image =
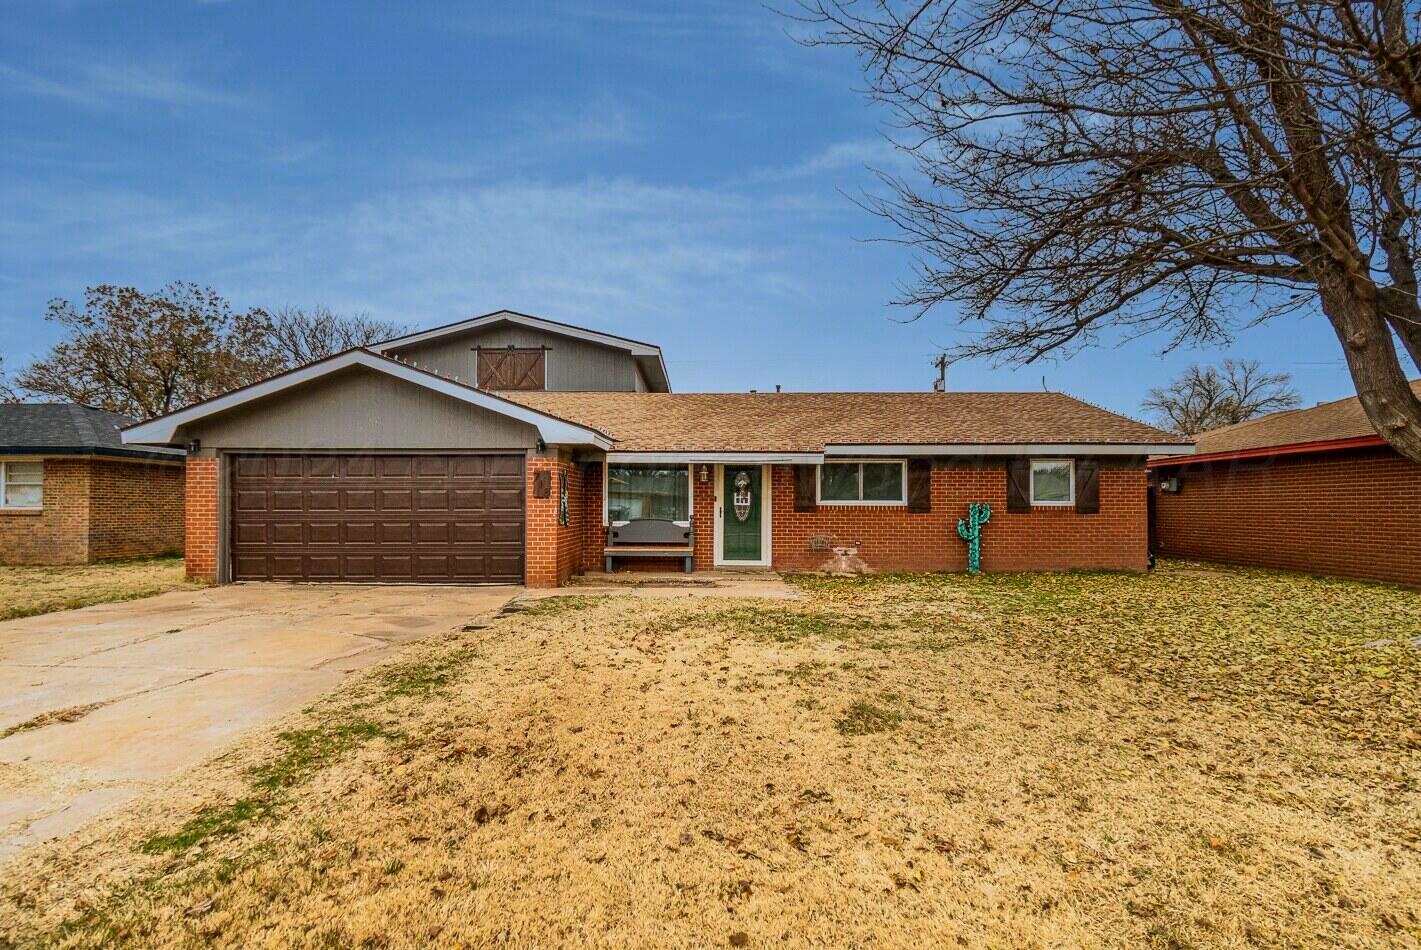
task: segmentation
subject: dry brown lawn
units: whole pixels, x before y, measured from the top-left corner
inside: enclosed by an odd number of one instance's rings
[[[368,671],[289,722],[82,835],[32,852],[0,874],[0,945],[309,947],[528,946],[1404,947],[1421,945],[1421,648],[1421,595],[1396,589],[1267,573],[1165,565],[1154,575],[919,576],[797,581],[808,595],[798,602],[569,596],[417,645],[392,664]]]
[[[184,562],[179,556],[101,562],[92,564],[54,567],[0,567],[0,621],[108,602],[137,599],[185,587]]]

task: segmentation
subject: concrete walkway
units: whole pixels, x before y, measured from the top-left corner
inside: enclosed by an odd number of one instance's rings
[[[245,732],[296,708],[337,684],[347,674],[384,658],[414,639],[444,632],[505,604],[521,591],[515,587],[419,587],[262,584],[217,587],[0,623],[0,861],[33,843],[68,832],[142,792],[149,783],[206,758]]]
[[[619,572],[611,574],[592,572],[574,577],[567,588],[529,591],[523,599],[568,595],[570,590],[575,593],[604,594],[620,593],[649,598],[700,597],[745,598],[791,600],[801,598],[800,591],[786,583],[778,572],[766,570],[728,570],[698,571],[689,574],[677,572]]]

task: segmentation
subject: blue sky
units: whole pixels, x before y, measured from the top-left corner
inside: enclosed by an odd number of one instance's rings
[[[151,289],[176,278],[210,284],[242,307],[322,304],[426,327],[505,307],[662,344],[677,390],[926,389],[934,353],[962,334],[947,309],[912,324],[888,302],[912,265],[906,248],[872,240],[892,233],[849,199],[875,182],[865,167],[902,168],[884,139],[886,115],[865,101],[855,60],[841,52],[797,46],[789,23],[756,2],[487,3],[51,2],[0,0],[0,349],[12,370],[57,339],[42,317],[50,297],[80,299],[87,284],[124,282]],[[1243,355],[1292,372],[1307,403],[1352,393],[1336,340],[1320,316],[1247,330],[1227,349],[1160,354],[1158,338],[1014,370],[979,362],[953,366],[952,389],[1058,389],[1134,415],[1145,392],[1191,362]]]

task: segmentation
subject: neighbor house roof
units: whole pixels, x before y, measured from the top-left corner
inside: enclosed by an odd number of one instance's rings
[[[431,340],[504,324],[511,324],[577,339],[626,352],[637,362],[653,391],[670,392],[669,376],[660,347],[649,343],[509,310],[500,310],[374,344],[369,349],[384,354]]]
[[[1052,446],[1096,446],[1101,452],[1146,453],[1191,450],[1189,440],[1061,394],[1048,392],[935,392],[745,393],[700,394],[518,391],[502,393],[509,399],[607,433],[614,441],[613,452],[703,452],[877,454],[895,450],[943,453],[1044,450]]]
[[[1198,456],[1224,456],[1240,454],[1269,454],[1266,450],[1285,449],[1291,452],[1384,444],[1357,397],[1353,396],[1303,409],[1285,410],[1198,434],[1195,438]],[[1410,383],[1412,391],[1421,397],[1421,378]]]
[[[117,457],[158,458],[182,458],[182,452],[168,449],[135,447],[123,444],[120,429],[135,421],[124,415],[76,404],[0,404],[0,454],[23,455],[101,455]]]

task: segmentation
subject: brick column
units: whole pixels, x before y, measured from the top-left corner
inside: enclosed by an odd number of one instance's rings
[[[189,457],[186,463],[185,496],[185,563],[187,577],[217,581],[220,505],[218,485],[219,462],[217,458]]]
[[[528,458],[526,475],[525,582],[528,587],[557,587],[578,570],[578,549],[581,536],[577,510],[581,482],[574,463],[554,457],[532,456]],[[559,491],[559,473],[568,479],[569,495],[569,525],[558,525]],[[547,472],[550,482],[548,498],[535,498],[534,483],[538,472]]]

